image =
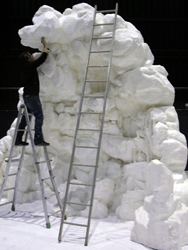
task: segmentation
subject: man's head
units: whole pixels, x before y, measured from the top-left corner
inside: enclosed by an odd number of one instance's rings
[[[32,54],[31,54],[27,51],[22,52],[19,56],[19,60],[20,59],[22,63],[31,62],[29,61],[34,61],[35,60]]]

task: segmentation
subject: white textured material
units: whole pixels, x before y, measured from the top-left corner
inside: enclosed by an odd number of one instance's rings
[[[164,164],[157,160],[153,160],[149,164],[147,168],[147,181],[146,196],[144,201],[144,205],[137,210],[135,214],[135,224],[132,231],[131,238],[132,240],[148,246],[154,249],[166,250],[175,249],[180,250],[182,245],[188,244],[187,232],[188,214],[188,208],[181,202],[179,197],[174,195],[173,192],[174,180],[171,172]]]
[[[153,65],[154,57],[149,47],[145,42],[140,32],[130,23],[118,16],[115,36],[114,53],[110,78],[102,143],[101,148],[93,212],[93,217],[102,218],[114,212],[119,219],[128,220],[135,220],[131,238],[135,241],[149,247],[161,250],[180,250],[181,246],[188,243],[187,221],[188,215],[188,201],[187,196],[188,182],[184,171],[187,159],[187,147],[185,136],[179,132],[179,123],[177,114],[173,106],[174,98],[174,89],[167,78],[168,74],[164,67],[157,65]],[[64,197],[78,109],[84,75],[93,19],[94,8],[83,2],[61,13],[46,5],[40,7],[33,17],[33,25],[26,26],[19,30],[22,45],[42,50],[41,37],[44,36],[51,51],[45,63],[38,68],[40,81],[40,95],[43,107],[44,117],[43,133],[46,141],[50,142],[48,149],[61,198]],[[34,171],[31,147],[28,145],[21,177],[17,202],[22,203],[30,202],[36,199],[40,199],[39,185]],[[16,122],[16,118],[7,133],[0,141],[0,173],[4,173],[6,166],[4,159],[8,156]],[[83,183],[91,183],[94,173],[93,169],[78,166],[74,168],[72,175],[74,182]],[[70,201],[87,204],[89,200],[91,189],[81,186],[74,186],[71,190]],[[95,164],[96,150],[78,148],[75,153],[76,163]],[[98,146],[98,132],[83,132],[78,138],[78,145]],[[83,104],[83,110],[98,112],[102,110],[102,98],[87,98]],[[94,116],[83,116],[80,123],[83,128],[100,128],[101,115]],[[88,83],[86,87],[86,93],[98,96],[104,94],[104,86],[97,83]],[[73,205],[68,207],[68,215],[88,216],[88,207],[84,206]],[[89,79],[98,80],[105,79],[106,70],[102,68],[88,71]],[[103,37],[112,35],[112,26],[97,26],[94,36]],[[111,39],[100,39],[93,43],[93,50],[104,50],[109,49]],[[106,65],[108,61],[107,54],[93,54],[91,65]],[[113,22],[114,14],[104,15],[97,12],[96,23],[104,23]],[[52,193],[50,181],[43,181],[48,188],[47,193]],[[9,200],[13,196],[10,190],[4,198]],[[13,157],[18,157],[21,149],[17,148],[14,153]],[[39,159],[43,158],[42,151],[37,149]],[[46,172],[43,165],[42,175],[46,176]],[[23,94],[23,89],[19,89],[19,94]],[[7,187],[11,186],[12,182],[8,181]],[[0,175],[0,185],[2,182],[2,175]],[[53,198],[50,202],[55,205]],[[41,55],[36,52],[35,57]]]

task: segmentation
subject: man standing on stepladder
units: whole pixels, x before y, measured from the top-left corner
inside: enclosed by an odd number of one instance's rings
[[[41,103],[39,97],[39,93],[40,89],[39,84],[39,79],[37,69],[46,59],[48,55],[47,45],[44,37],[42,37],[41,42],[44,46],[42,54],[39,58],[35,60],[33,56],[28,52],[23,52],[19,57],[21,61],[23,68],[23,83],[24,91],[23,96],[24,102],[29,112],[31,112],[35,117],[35,132],[34,141],[35,145],[42,146],[49,146],[49,143],[45,142],[43,136],[42,130],[43,120],[43,112]],[[16,140],[15,145],[21,145],[25,146],[29,143],[22,141],[23,131],[19,131]],[[22,116],[22,117],[21,121],[19,125],[19,129],[24,129],[26,125],[26,121],[25,116]]]

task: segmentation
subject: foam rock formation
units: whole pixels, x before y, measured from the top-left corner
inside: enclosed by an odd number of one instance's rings
[[[188,182],[184,171],[187,159],[187,147],[185,137],[179,130],[179,123],[176,111],[173,106],[174,98],[174,89],[167,78],[168,74],[164,67],[154,64],[154,57],[149,47],[145,42],[140,32],[130,23],[118,16],[115,36],[115,40],[104,128],[96,187],[93,212],[92,217],[97,218],[104,218],[111,212],[115,212],[118,219],[135,221],[131,236],[132,240],[152,248],[162,250],[180,250],[182,245],[188,244],[187,220],[188,216],[188,200],[187,196]],[[44,112],[44,122],[43,129],[45,140],[50,142],[49,152],[57,185],[62,198],[64,197],[79,102],[84,75],[93,18],[94,8],[86,3],[81,3],[67,9],[62,13],[46,5],[40,7],[33,17],[33,24],[22,28],[18,31],[22,45],[42,50],[41,37],[45,36],[50,52],[47,61],[38,69],[41,86],[40,95]],[[27,146],[18,192],[18,203],[31,202],[40,198],[39,184],[35,172],[31,147]],[[16,119],[8,131],[6,136],[0,140],[0,184],[1,184],[6,165],[4,160],[8,156],[15,127]],[[72,177],[78,183],[89,183],[93,176],[93,170],[79,166],[74,169]],[[87,204],[91,189],[79,187],[71,187],[71,201]],[[89,134],[85,132],[78,137],[78,145],[96,146],[98,139],[96,132]],[[84,150],[80,148],[76,153],[76,159],[81,165],[86,158],[89,165],[95,160],[95,154],[89,149]],[[100,98],[92,99],[87,98],[84,103],[84,109],[89,111],[100,112],[102,107]],[[84,128],[99,128],[101,116],[97,115],[93,117],[84,116],[81,122]],[[74,215],[87,216],[87,208],[74,205],[68,207],[68,215]],[[87,94],[100,95],[104,92],[104,86],[97,84],[88,84],[86,88]],[[93,43],[93,50],[107,50],[110,45],[110,39],[100,39]],[[104,37],[111,35],[112,31],[108,25],[96,27],[95,36]],[[108,23],[114,21],[114,14],[105,14],[97,13],[96,23]],[[95,54],[91,59],[91,64],[105,65],[108,60],[107,55]],[[89,77],[94,80],[105,78],[106,71],[97,69],[89,72]],[[46,181],[45,185],[50,195],[52,191],[50,182]],[[20,147],[14,149],[14,157],[19,157]],[[10,200],[13,192],[9,190],[4,198]],[[43,157],[41,149],[37,148],[37,152],[39,159]],[[17,163],[12,163],[11,172],[17,167]],[[46,175],[45,168],[41,167],[42,175]],[[6,187],[11,187],[11,180]],[[36,58],[41,53],[35,53]],[[53,198],[50,202],[55,205]],[[22,94],[23,88],[18,92]]]

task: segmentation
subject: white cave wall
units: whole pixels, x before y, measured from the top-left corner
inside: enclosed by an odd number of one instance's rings
[[[181,249],[181,245],[188,243],[187,221],[188,215],[188,201],[187,197],[188,181],[184,171],[187,159],[187,146],[185,136],[180,133],[177,114],[173,106],[174,98],[174,88],[168,80],[168,74],[164,67],[154,64],[154,57],[149,47],[138,30],[130,23],[118,16],[117,22],[113,57],[103,136],[94,202],[93,217],[98,218],[106,217],[110,211],[114,211],[118,219],[127,220],[136,220],[132,233],[132,240],[157,249]],[[39,68],[39,75],[41,86],[40,95],[44,112],[44,122],[43,129],[45,140],[50,142],[48,149],[51,159],[57,185],[63,198],[65,190],[79,103],[84,75],[91,31],[94,8],[87,4],[83,3],[74,6],[61,13],[46,5],[40,7],[33,17],[33,25],[24,27],[18,31],[22,45],[42,50],[41,37],[45,36],[50,52],[48,58],[44,64]],[[26,148],[26,154],[18,192],[18,202],[23,203],[40,199],[40,194],[38,182],[34,168],[31,148],[30,146]],[[6,166],[4,159],[8,156],[16,122],[15,119],[6,135],[0,141],[0,174],[4,172]],[[71,187],[71,201],[87,203],[91,189],[79,187]],[[72,178],[79,182],[91,182],[93,175],[93,170],[82,167],[76,167],[73,172]],[[76,160],[81,164],[86,158],[89,164],[94,162],[95,156],[91,149],[78,149],[76,153]],[[93,146],[97,144],[98,136],[95,132],[91,133],[85,132],[78,137],[79,144]],[[101,98],[84,100],[84,109],[99,112],[102,108]],[[82,126],[96,128],[100,126],[100,115],[90,117],[86,116],[81,119]],[[68,206],[68,215],[76,215],[87,216],[87,207]],[[86,93],[99,95],[104,92],[104,86],[97,84],[87,84]],[[113,32],[109,26],[100,26],[95,31],[95,36],[103,37],[108,36]],[[99,54],[91,57],[91,64],[104,65],[108,60],[107,55]],[[110,40],[106,39],[93,42],[93,49],[98,50],[107,49],[110,45]],[[114,15],[97,13],[96,23],[106,23],[114,20]],[[106,71],[94,70],[88,73],[90,78],[96,80],[105,78]],[[16,148],[13,156],[18,157],[20,153],[20,148]],[[51,183],[46,181],[47,191],[51,193]],[[41,149],[37,148],[38,158],[43,158]],[[12,194],[10,190],[4,198],[11,199]],[[14,162],[11,168],[11,172],[17,166]],[[0,185],[2,182],[2,175],[0,175]],[[7,187],[12,186],[9,181]],[[55,206],[55,201],[51,201]],[[36,53],[36,57],[40,55]],[[43,175],[47,174],[43,171]],[[160,237],[164,238],[160,241]]]

